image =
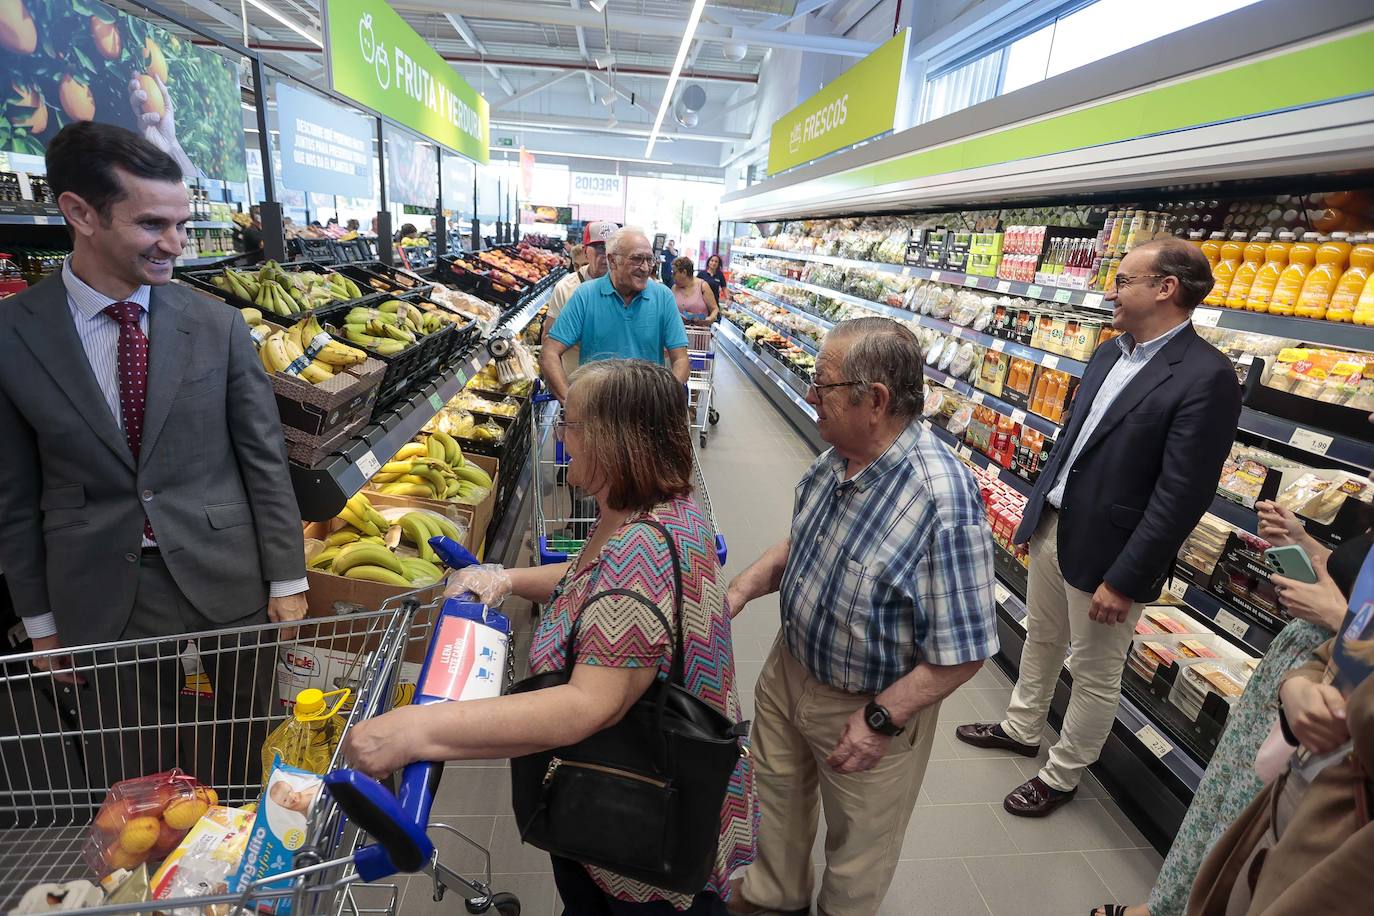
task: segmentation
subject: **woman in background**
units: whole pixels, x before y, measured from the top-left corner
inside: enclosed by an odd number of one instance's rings
[[[721,257],[717,254],[712,254],[708,259],[705,267],[697,275],[700,279],[705,281],[710,287],[718,303],[723,301],[723,294],[726,289],[725,283],[726,279],[723,270]]]
[[[709,284],[696,275],[693,261],[690,257],[682,256],[673,261],[672,290],[679,311],[685,323],[708,326],[715,321],[719,314],[717,299]]]

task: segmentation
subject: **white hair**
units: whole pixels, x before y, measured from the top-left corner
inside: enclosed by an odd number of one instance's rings
[[[606,255],[619,255],[633,240],[642,239],[647,242],[649,238],[644,231],[638,227],[626,226],[613,233],[606,244]]]

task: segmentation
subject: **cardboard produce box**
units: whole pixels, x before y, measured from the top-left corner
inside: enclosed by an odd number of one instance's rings
[[[464,459],[485,471],[492,478],[493,484],[487,496],[481,503],[472,505],[451,500],[443,500],[420,497],[388,496],[371,484],[364,488],[368,498],[378,508],[387,505],[410,505],[434,510],[446,514],[450,508],[457,507],[465,512],[470,526],[468,535],[463,542],[474,554],[478,553],[494,512],[499,466],[499,462],[496,458],[464,452]]]

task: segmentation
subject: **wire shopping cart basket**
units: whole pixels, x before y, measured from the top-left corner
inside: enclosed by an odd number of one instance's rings
[[[686,328],[690,366],[687,385],[692,429],[697,433],[700,446],[705,447],[710,426],[715,425],[719,419],[719,414],[713,405],[715,356],[713,324],[700,325],[688,324]]]
[[[566,562],[579,554],[598,515],[595,499],[566,481],[569,456],[556,430],[563,417],[563,406],[551,395],[536,388],[533,398],[534,424],[530,438],[533,500],[532,531],[540,565],[547,565]],[[722,567],[726,561],[727,547],[715,518],[699,459],[693,449],[693,494],[715,536],[717,556]]]
[[[262,745],[269,732],[290,713],[289,703],[304,686],[350,689],[340,740],[353,725],[415,699],[424,684],[436,621],[453,611],[436,586],[388,599],[377,611],[89,646],[0,658],[0,912],[10,912],[32,885],[98,878],[106,869],[89,849],[93,819],[114,783],[178,767],[219,792],[221,805],[236,807],[256,801],[263,785]],[[293,916],[394,913],[400,898],[398,886],[379,884],[365,906],[353,894],[359,881],[375,882],[401,871],[431,871],[437,901],[449,887],[460,890],[470,912],[519,916],[519,900],[491,889],[491,858],[486,849],[448,825],[426,823],[443,764],[427,765],[420,792],[408,770],[401,797],[414,808],[422,837],[426,827],[455,834],[481,854],[483,875],[469,880],[439,862],[431,844],[422,859],[369,842],[368,834],[391,836],[367,811],[354,818],[336,792],[321,792],[308,810],[303,845],[294,852],[293,868],[231,891],[225,880],[192,896],[86,907],[84,913],[170,912],[204,914],[269,909],[289,899]],[[342,755],[336,746],[329,769],[339,767]]]

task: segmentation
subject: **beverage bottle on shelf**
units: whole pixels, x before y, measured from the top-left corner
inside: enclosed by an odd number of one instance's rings
[[[1353,311],[1352,320],[1355,325],[1374,326],[1374,265],[1371,265],[1370,274],[1366,279]]]
[[[1262,230],[1244,247],[1242,263],[1237,268],[1223,303],[1225,307],[1236,309],[1244,309],[1251,288],[1257,274],[1264,261],[1265,252],[1273,237],[1267,230]]]
[[[1127,232],[1131,216],[1131,211],[1118,211],[1117,219],[1113,222],[1106,246],[1107,251],[1112,254],[1118,253],[1123,240],[1123,234]]]
[[[1298,242],[1291,247],[1289,254],[1289,263],[1280,276],[1269,302],[1268,313],[1282,316],[1291,316],[1295,314],[1297,300],[1307,276],[1311,270],[1315,260],[1317,249],[1324,238],[1317,232],[1306,232]]]
[[[1145,211],[1141,210],[1132,211],[1130,223],[1121,238],[1118,252],[1123,254],[1133,249],[1137,243],[1145,218]]]
[[[1030,401],[1029,408],[1031,412],[1042,415],[1044,414],[1045,395],[1048,381],[1048,372],[1042,372],[1036,381],[1034,386],[1034,390]]]
[[[1231,284],[1240,265],[1245,247],[1245,232],[1233,232],[1228,240],[1221,246],[1219,258],[1213,268],[1214,286],[1202,302],[1205,306],[1221,306],[1225,303]]]
[[[1333,232],[1329,239],[1318,248],[1315,257],[1316,265],[1308,274],[1304,282],[1295,307],[1295,316],[1320,319],[1325,317],[1336,284],[1346,269],[1352,248],[1346,232]]]
[[[1349,258],[1350,266],[1338,280],[1325,316],[1329,321],[1349,322],[1353,321],[1356,307],[1366,283],[1374,272],[1374,247],[1368,235],[1356,235],[1351,240],[1353,244]]]
[[[1207,239],[1200,244],[1200,249],[1214,270],[1220,256],[1220,249],[1225,236],[1224,232],[1217,231],[1211,233]]]
[[[1266,248],[1265,261],[1256,275],[1246,301],[1246,310],[1264,312],[1268,310],[1269,303],[1280,276],[1287,265],[1291,249],[1295,243],[1295,234],[1288,231],[1280,231],[1276,240]]]

